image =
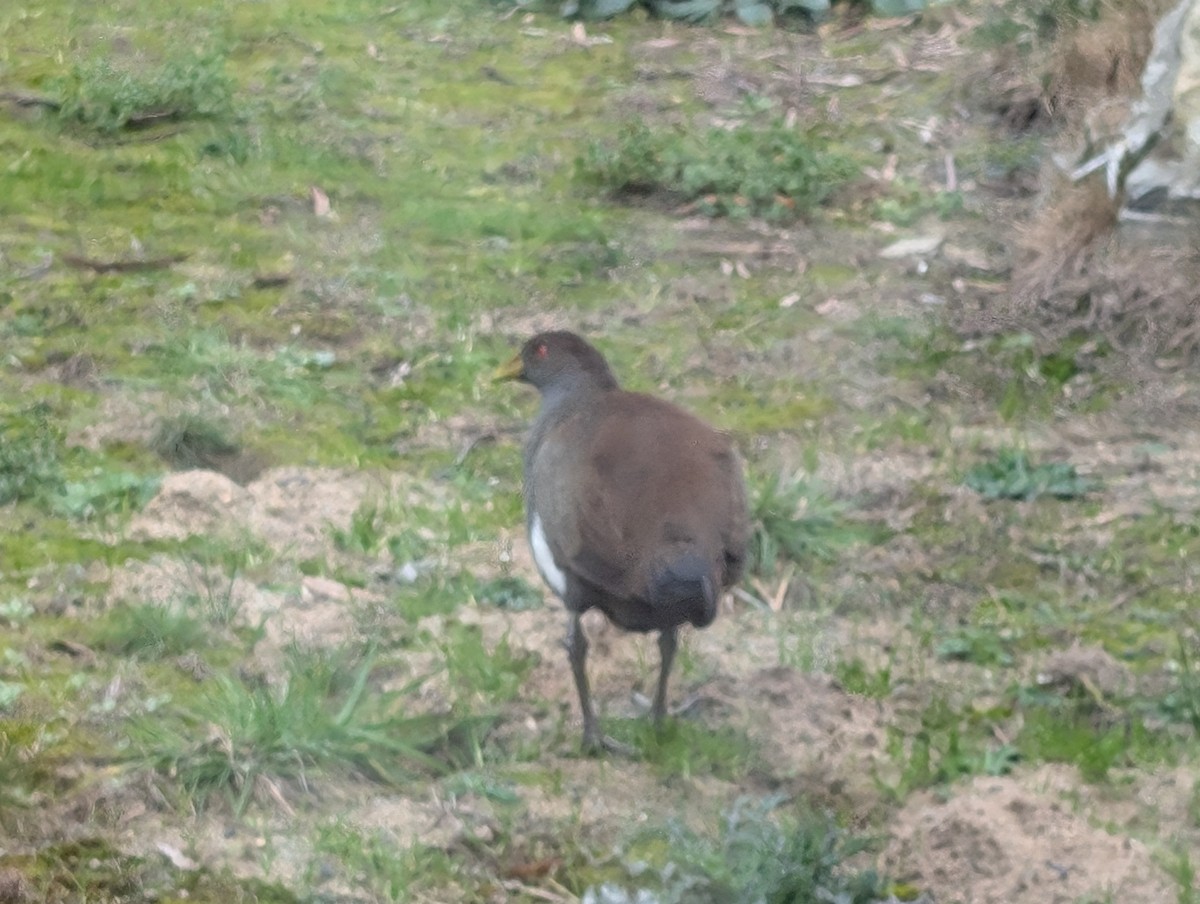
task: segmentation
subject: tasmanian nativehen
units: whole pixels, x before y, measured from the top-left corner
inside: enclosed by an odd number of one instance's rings
[[[656,723],[665,715],[668,678],[677,643],[677,628],[687,621],[701,629],[714,621],[721,592],[735,583],[743,572],[749,529],[745,490],[739,460],[728,437],[676,406],[658,398],[622,390],[601,352],[572,332],[558,331],[536,334],[495,377],[528,382],[540,392],[541,406],[524,448],[524,489],[529,540],[541,577],[563,601],[569,613],[566,645],[582,711],[584,749],[616,746],[601,734],[591,700],[585,665],[588,646],[580,616],[594,606],[622,629],[641,632],[658,631],[662,665],[651,711]]]

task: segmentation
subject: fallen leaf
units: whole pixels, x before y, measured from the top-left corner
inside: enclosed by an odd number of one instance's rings
[[[194,860],[183,853],[177,848],[164,842],[160,842],[156,844],[156,848],[172,865],[181,870],[192,871],[199,869],[199,864]]]
[[[942,235],[929,235],[902,239],[887,246],[879,252],[879,256],[886,259],[893,259],[930,254],[937,250],[942,243],[943,239]]]
[[[779,308],[790,308],[796,304],[800,299],[801,297],[800,293],[791,293],[782,298],[779,303]]]
[[[591,47],[602,44],[610,44],[614,42],[610,36],[606,35],[589,36],[583,23],[578,21],[572,26],[571,33],[571,41],[581,47]]]
[[[996,269],[995,265],[991,262],[987,255],[980,249],[964,247],[948,243],[943,247],[943,253],[947,260],[953,263],[960,264],[975,270],[987,272]]]
[[[330,200],[327,194],[322,190],[316,186],[310,186],[310,193],[314,215],[318,217],[327,219],[332,217],[332,209]]]
[[[328,600],[336,602],[350,601],[351,594],[347,586],[335,580],[319,576],[305,576],[301,583],[301,599],[306,603],[311,603],[317,600]]]
[[[806,81],[811,84],[834,87],[848,88],[861,86],[865,81],[863,77],[857,74],[843,74],[841,75],[812,75],[807,77]]]
[[[503,873],[505,878],[514,879],[525,881],[544,877],[559,869],[562,864],[561,858],[553,857],[548,857],[537,860],[512,864]]]
[[[861,315],[857,306],[835,297],[830,297],[813,309],[822,316],[844,322],[853,321]]]
[[[58,652],[62,652],[73,657],[90,661],[95,659],[95,654],[93,650],[81,643],[67,639],[59,639],[51,642],[50,649]]]

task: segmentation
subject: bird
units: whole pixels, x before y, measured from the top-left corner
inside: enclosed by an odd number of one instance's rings
[[[745,567],[750,526],[742,464],[731,438],[668,400],[622,389],[602,353],[578,334],[561,330],[536,333],[492,377],[531,384],[540,394],[540,409],[525,440],[523,485],[528,539],[538,573],[567,609],[566,651],[581,706],[584,751],[621,750],[623,746],[602,734],[591,697],[586,668],[588,645],[580,617],[594,607],[623,630],[657,633],[662,661],[650,715],[660,727],[666,714],[668,678],[677,647],[677,630],[687,622],[701,629],[714,622],[721,593],[739,582]]]

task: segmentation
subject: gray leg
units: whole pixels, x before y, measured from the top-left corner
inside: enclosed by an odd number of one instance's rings
[[[654,723],[660,725],[667,711],[666,703],[668,678],[677,646],[676,628],[672,627],[661,631],[659,637],[659,643],[661,658],[661,667],[659,680],[651,711]]]
[[[592,706],[586,669],[586,657],[588,649],[588,643],[582,627],[580,613],[570,611],[565,644],[580,701],[583,723],[583,748],[591,752],[600,749],[603,745],[596,717]]]

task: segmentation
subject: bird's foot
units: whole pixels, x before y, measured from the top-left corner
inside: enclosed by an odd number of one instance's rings
[[[637,750],[633,747],[608,736],[597,732],[592,734],[585,733],[581,746],[584,753],[591,756],[601,755],[606,753],[631,758],[637,757]]]
[[[666,709],[666,714],[675,717],[688,716],[704,699],[704,694],[694,693],[685,698],[677,704]],[[634,691],[631,695],[632,702],[639,711],[644,714],[653,712],[653,703],[650,698],[638,691]]]

